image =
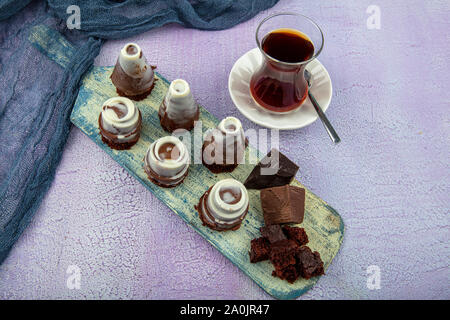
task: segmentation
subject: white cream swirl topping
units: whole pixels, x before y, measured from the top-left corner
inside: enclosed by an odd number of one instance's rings
[[[139,110],[130,99],[123,97],[112,97],[103,103],[101,117],[101,129],[110,133],[117,142],[126,142],[134,139],[139,132],[138,127],[140,123],[140,114]]]
[[[150,145],[148,149],[144,160],[145,162],[145,168],[148,174],[152,175],[155,180],[160,180],[166,185],[175,184],[184,177],[189,166],[189,153],[186,147],[177,137],[171,136],[166,136],[157,140]],[[171,155],[166,154],[170,151]]]
[[[138,44],[134,43],[127,43],[120,51],[119,59],[119,63],[124,72],[129,76],[136,79],[140,79],[139,84],[148,88],[153,84],[154,77],[154,73],[152,67],[148,64],[144,55],[141,49]]]
[[[169,118],[177,122],[184,122],[189,121],[197,114],[198,110],[198,106],[196,102],[195,102],[188,83],[182,79],[177,79],[172,81],[170,85],[164,101],[166,108],[165,112]]]
[[[208,197],[206,205],[208,210],[214,218],[216,223],[223,224],[232,224],[243,215],[247,212],[249,201],[248,193],[244,185],[240,182],[234,179],[224,179],[216,183],[211,190]]]
[[[203,153],[204,161],[208,164],[216,163],[217,164],[234,164],[235,157],[238,162],[243,158],[246,146],[246,139],[240,120],[234,117],[226,117],[219,123],[218,127],[208,132],[204,141],[212,141],[207,147],[208,149]],[[221,151],[225,149],[225,154]]]

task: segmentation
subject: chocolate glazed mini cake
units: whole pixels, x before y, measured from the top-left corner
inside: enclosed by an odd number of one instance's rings
[[[142,119],[140,111],[129,98],[122,97],[114,97],[105,101],[102,107],[102,111],[99,116],[98,123],[103,142],[113,149],[122,150],[131,148],[138,140],[140,136],[141,125]]]
[[[193,97],[188,83],[182,79],[173,80],[170,85],[167,93],[163,101],[160,106],[158,114],[160,119],[160,123],[164,130],[171,132],[177,129],[191,130],[194,126],[194,122],[199,119],[199,108]]]
[[[141,49],[136,43],[128,43],[121,50],[113,72],[110,78],[115,87],[118,94],[132,99],[138,101],[146,98],[151,92],[154,86],[155,79],[153,69],[157,67],[148,65]]]
[[[238,230],[248,211],[249,205],[249,199],[247,191],[243,184],[236,180],[232,179],[225,179],[218,182],[207,190],[199,200],[199,204],[195,207],[198,212],[203,224],[214,230],[220,231],[233,230]]]
[[[205,141],[202,148],[203,163],[212,173],[232,172],[243,159],[248,142],[247,138],[245,137],[241,122],[237,118],[231,117],[227,117],[220,122],[217,128],[211,130],[206,134]]]
[[[167,136],[159,139],[151,144],[147,151],[144,161],[144,169],[147,174],[149,179],[154,183],[162,187],[170,188],[178,185],[183,182],[188,173],[189,161],[189,154],[184,144],[177,138],[173,136]]]

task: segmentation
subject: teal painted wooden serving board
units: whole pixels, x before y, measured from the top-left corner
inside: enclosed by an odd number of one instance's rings
[[[95,67],[84,77],[70,120],[100,147],[146,187],[226,257],[230,260],[263,289],[274,297],[281,299],[291,299],[300,296],[313,286],[319,279],[318,277],[307,280],[299,279],[293,284],[272,276],[273,267],[268,261],[251,264],[249,260],[250,241],[260,236],[259,228],[264,224],[258,190],[249,190],[250,203],[248,215],[238,231],[217,232],[203,226],[194,207],[204,192],[217,181],[231,177],[243,182],[255,165],[246,164],[240,165],[231,173],[213,174],[201,164],[191,164],[188,176],[182,184],[174,188],[168,189],[159,187],[149,181],[143,168],[143,159],[149,145],[157,139],[168,134],[159,125],[158,110],[170,83],[160,75],[156,74],[158,79],[151,95],[144,100],[135,103],[142,113],[142,131],[138,143],[129,150],[118,151],[111,149],[103,143],[99,134],[98,119],[103,102],[109,98],[117,95],[110,78],[113,67]],[[301,227],[305,228],[309,238],[309,247],[320,252],[326,270],[341,246],[344,233],[344,224],[338,213],[310,191],[306,190],[305,217]],[[202,121],[203,131],[215,127],[220,121],[201,106],[200,120]],[[264,156],[250,146],[246,152],[246,160],[251,155],[260,158]],[[303,187],[297,180],[293,184]]]

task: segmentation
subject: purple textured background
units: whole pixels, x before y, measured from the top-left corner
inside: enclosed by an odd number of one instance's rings
[[[227,79],[233,63],[244,53],[255,46],[254,32],[259,21],[269,13],[296,10],[312,17],[324,28],[325,48],[320,58],[332,76],[334,91],[328,115],[344,141],[338,146],[332,146],[320,122],[303,129],[281,133],[281,150],[300,165],[298,179],[337,209],[344,219],[346,230],[343,246],[324,277],[302,298],[309,299],[337,298],[352,299],[383,298],[450,298],[449,238],[449,181],[450,137],[449,124],[450,90],[449,61],[450,39],[448,35],[450,5],[449,1],[357,1],[282,1],[273,8],[230,30],[211,32],[186,29],[171,25],[125,40],[107,42],[96,61],[96,65],[114,65],[120,47],[130,40],[140,44],[150,62],[158,66],[157,70],[169,79],[184,78],[189,82],[197,100],[220,119],[231,114],[241,119],[245,128],[256,127],[236,110],[228,94]],[[270,297],[104,153],[77,128],[72,128],[69,140],[52,186],[35,217],[0,269],[0,298],[212,298],[268,298]],[[380,5],[381,13],[381,30],[367,30],[367,7],[372,4]],[[381,290],[368,290],[366,268],[375,264],[381,268]],[[77,265],[81,270],[81,290],[69,290],[66,285],[68,265]]]

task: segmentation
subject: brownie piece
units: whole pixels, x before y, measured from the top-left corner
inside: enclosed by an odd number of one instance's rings
[[[291,284],[295,282],[299,277],[300,276],[297,269],[295,265],[290,265],[283,269],[277,269],[272,272],[272,276],[278,277],[283,280],[287,280]]]
[[[305,190],[301,188],[293,186],[286,185],[277,187],[262,189],[260,195],[265,223],[265,225],[269,225],[289,223],[300,223],[303,221],[305,200]]]
[[[306,279],[324,274],[324,267],[320,255],[317,251],[312,252],[310,248],[304,245],[309,241],[303,228],[285,226],[282,228],[278,225],[273,225],[260,228],[263,237],[251,240],[250,262],[254,263],[269,259],[274,267],[272,275],[293,284],[300,276]],[[289,238],[273,241],[279,237],[285,237]]]
[[[255,167],[247,178],[244,184],[247,189],[260,189],[286,185],[290,183],[299,169],[299,167],[284,155],[276,149],[272,149]]]
[[[272,245],[269,257],[270,260],[274,266],[276,271],[283,269],[291,265],[296,265],[296,260],[295,258],[298,247],[297,243],[294,241],[285,239],[287,240],[281,240],[272,244]]]
[[[251,240],[251,249],[249,253],[250,257],[250,263],[254,263],[262,261],[269,259],[270,249],[270,244],[268,240],[263,237],[262,237]]]
[[[284,226],[283,229],[284,233],[288,239],[296,241],[296,243],[300,246],[306,245],[309,242],[308,237],[304,229],[296,227]]]
[[[296,254],[297,260],[297,268],[299,273],[303,278],[307,279],[324,274],[324,270],[323,263],[321,259],[320,254],[316,251],[312,252],[310,248],[306,246],[303,246],[298,249]]]
[[[260,230],[262,236],[267,239],[270,243],[274,243],[281,240],[285,240],[287,238],[286,237],[280,225],[268,225],[270,226],[261,227]]]

